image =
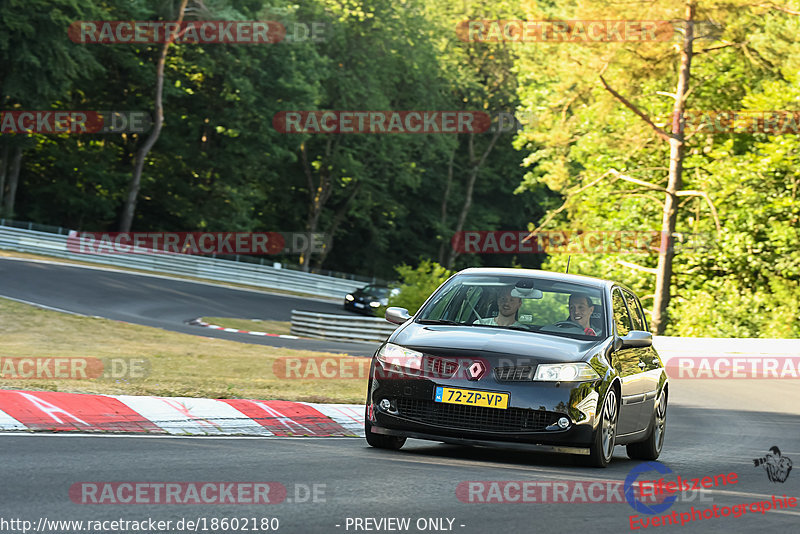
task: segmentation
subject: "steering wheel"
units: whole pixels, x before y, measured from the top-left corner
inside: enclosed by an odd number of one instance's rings
[[[583,330],[583,326],[577,323],[570,320],[565,320],[557,322],[553,325],[559,328],[579,328]]]

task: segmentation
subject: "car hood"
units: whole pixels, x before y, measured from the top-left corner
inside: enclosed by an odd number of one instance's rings
[[[557,336],[497,328],[473,326],[423,325],[415,323],[407,323],[390,337],[388,341],[417,351],[446,356],[479,356],[500,355],[508,357],[529,357],[539,360],[562,361],[582,361],[589,353],[596,354],[596,346],[606,340],[589,341],[577,340]]]

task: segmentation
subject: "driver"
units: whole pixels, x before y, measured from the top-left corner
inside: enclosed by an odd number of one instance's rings
[[[522,303],[522,298],[511,296],[512,287],[508,286],[503,289],[498,295],[497,299],[498,311],[497,317],[489,317],[476,320],[473,324],[491,325],[498,326],[524,326],[517,321],[517,315]]]
[[[569,320],[574,323],[578,324],[584,330],[584,334],[592,336],[597,336],[596,332],[590,327],[590,320],[594,311],[594,307],[589,296],[584,293],[572,293],[569,298]]]

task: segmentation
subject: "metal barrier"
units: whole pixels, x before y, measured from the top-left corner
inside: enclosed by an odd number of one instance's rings
[[[663,360],[676,357],[689,356],[718,357],[744,355],[758,358],[766,356],[777,357],[800,357],[800,339],[733,338],[695,338],[654,336],[654,346]]]
[[[67,250],[67,235],[0,226],[0,249],[40,254],[98,264],[136,269],[145,271],[193,277],[217,281],[242,284],[259,287],[292,291],[317,296],[341,298],[365,284],[361,282],[255,264],[232,261],[200,256],[167,253],[149,254],[81,254]]]
[[[654,336],[653,341],[654,346],[665,363],[672,358],[683,356],[732,356],[745,354],[753,357],[776,356],[800,356],[800,340],[790,339],[748,339],[726,338],[690,338],[659,336]],[[360,317],[349,315],[326,314],[292,310],[291,323],[291,334],[321,339],[356,341],[383,342],[398,326],[378,317]]]
[[[380,342],[385,341],[398,326],[378,317],[360,317],[352,315],[345,315],[329,314],[292,310],[291,319],[291,333],[295,335],[314,338],[347,341],[357,341]]]

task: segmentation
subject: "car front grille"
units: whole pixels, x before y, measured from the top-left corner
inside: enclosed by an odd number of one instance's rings
[[[426,376],[436,378],[450,378],[455,374],[459,367],[459,362],[434,356],[424,355],[422,364],[423,370]]]
[[[440,403],[432,401],[406,398],[399,398],[396,403],[400,415],[406,419],[426,424],[459,429],[501,432],[529,432],[542,431],[548,426],[556,422],[563,414],[545,411],[515,408],[503,409]]]
[[[527,381],[531,380],[533,373],[533,366],[527,365],[529,366],[503,367],[494,368],[494,374],[497,381]]]

